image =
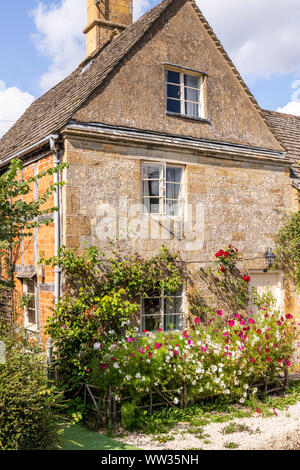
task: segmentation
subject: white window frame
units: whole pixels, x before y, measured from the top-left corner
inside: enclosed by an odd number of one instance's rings
[[[146,161],[142,162],[141,169],[141,196],[143,208],[143,215],[153,217],[161,217],[161,216],[177,220],[183,220],[185,209],[186,196],[185,191],[185,174],[186,166],[178,164],[169,162]],[[171,198],[167,198],[166,189],[167,182],[166,175],[167,167],[178,168],[182,168],[181,192],[178,201],[181,205],[181,212],[176,215],[168,215],[166,209],[167,205],[166,203],[167,199],[172,200]],[[152,181],[143,177],[143,169],[148,166],[156,166],[160,169],[159,174],[159,196],[157,197],[159,200],[159,212],[156,213],[152,212],[147,212],[146,207],[144,200],[151,197],[144,195],[144,181]],[[172,181],[167,183],[172,184]]]
[[[195,72],[183,69],[169,67],[165,67],[165,84],[166,106],[166,110],[168,114],[172,114],[184,116],[193,119],[205,119],[205,108],[204,91],[204,87],[206,75],[200,72]],[[185,88],[197,89],[199,92],[199,102],[190,101],[185,99]],[[199,78],[199,88],[189,87],[184,84],[184,76],[190,76]],[[179,99],[168,97],[168,85],[180,86],[180,97]],[[180,113],[169,111],[167,107],[167,102],[169,98],[175,101],[180,101]],[[185,106],[186,101],[194,104],[198,104],[198,115],[194,116],[186,113]],[[167,81],[167,72],[169,71],[179,73],[180,77],[180,84]]]
[[[160,319],[159,327],[163,331],[168,333],[184,331],[185,327],[185,318],[186,304],[185,285],[183,284],[181,288],[182,290],[182,295],[179,296],[175,295],[166,295],[162,289],[160,297],[155,295],[147,297],[142,297],[140,307],[140,329],[142,333],[145,328],[143,318],[149,316],[157,316],[155,315],[146,315],[143,311],[144,300],[155,299],[155,298],[160,299],[160,311],[157,315]],[[181,316],[182,327],[181,329],[165,330],[164,325],[165,316],[167,316],[164,309],[165,299],[169,298],[182,298],[182,312],[174,313],[168,315],[174,315]],[[156,332],[156,330],[151,330],[148,332]]]
[[[34,287],[34,292],[35,312],[35,323],[30,323],[29,320],[28,310],[26,306],[24,306],[24,311],[23,309],[24,317],[24,326],[26,330],[33,332],[37,332],[38,330],[38,322],[37,301],[37,290],[35,282],[31,279],[23,279],[23,294],[28,295],[32,294],[28,292],[28,284],[29,282],[33,283]]]

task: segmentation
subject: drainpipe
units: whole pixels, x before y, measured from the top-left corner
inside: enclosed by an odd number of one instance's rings
[[[54,194],[54,206],[58,208],[54,213],[55,240],[55,256],[57,256],[60,245],[60,194],[58,186]],[[58,135],[53,135],[49,137],[50,148],[53,153],[53,165],[55,169],[60,163],[58,146],[57,145]],[[60,295],[60,277],[61,269],[57,266],[55,266],[55,274],[54,297],[54,302],[56,306]],[[49,337],[47,341],[46,349],[47,367],[47,374],[49,380],[50,378],[50,366],[52,358],[52,352],[53,346],[51,337]],[[59,174],[57,171],[54,175],[54,184],[57,184],[59,181]]]
[[[56,188],[56,191],[54,193],[54,206],[58,208],[58,210],[54,212],[55,240],[55,256],[57,256],[60,245],[60,195],[59,188]],[[58,136],[54,135],[50,137],[50,148],[53,153],[53,164],[55,169],[60,163],[59,156],[59,152],[57,146],[57,142]],[[54,289],[55,305],[56,305],[60,296],[60,273],[61,271],[59,267],[55,267],[55,285]],[[59,181],[59,174],[54,172],[54,184],[57,184]]]

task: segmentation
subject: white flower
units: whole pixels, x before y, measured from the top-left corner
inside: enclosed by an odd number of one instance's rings
[[[175,397],[173,401],[174,404],[178,404],[179,402],[178,398]]]
[[[125,378],[128,382],[129,381],[131,377],[128,375],[126,375]]]
[[[114,363],[114,368],[119,369],[119,367],[118,363]]]
[[[244,403],[245,401],[244,397],[243,399],[242,397],[240,400],[240,403]]]
[[[142,377],[141,376],[140,372],[139,374],[138,372],[135,377],[138,378]]]
[[[244,387],[246,390],[250,387],[249,386],[248,384],[245,384]]]
[[[101,347],[101,344],[99,343],[95,343],[93,347],[93,348],[97,350],[98,348],[100,351]]]

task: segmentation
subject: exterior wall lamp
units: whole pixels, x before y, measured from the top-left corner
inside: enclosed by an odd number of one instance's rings
[[[272,253],[272,248],[268,248],[265,254],[265,258],[267,262],[267,265],[268,267],[266,271],[271,269],[273,265],[276,258],[273,252]]]

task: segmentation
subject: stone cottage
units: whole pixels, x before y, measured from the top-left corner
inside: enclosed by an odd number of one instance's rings
[[[163,243],[171,249],[180,251],[182,258],[197,270],[196,261],[212,261],[216,250],[229,242],[238,247],[245,259],[242,267],[251,274],[251,283],[262,291],[269,285],[279,305],[289,309],[296,309],[295,296],[285,289],[286,284],[281,272],[268,272],[265,256],[267,249],[271,248],[282,219],[276,210],[296,210],[298,206],[297,192],[296,157],[299,153],[300,121],[288,116],[262,111],[211,28],[193,0],[164,0],[132,25],[132,0],[88,0],[88,24],[84,31],[86,35],[86,58],[73,73],[33,103],[0,142],[0,162],[3,171],[12,158],[21,157],[25,163],[24,178],[65,161],[70,165],[60,177],[67,183],[49,203],[60,207],[51,226],[36,228],[32,239],[23,239],[14,261],[18,293],[31,293],[34,297],[29,308],[24,310],[24,324],[30,331],[42,333],[51,308],[61,293],[60,271],[36,266],[40,255],[52,256],[59,246],[82,247],[85,242],[104,247],[108,236],[123,238],[136,250],[147,256],[157,252]],[[149,305],[142,303],[140,325],[151,329],[151,315],[160,315],[163,327],[168,328],[163,307],[157,308],[150,298]],[[188,309],[184,291],[178,292],[177,327],[181,326]],[[51,181],[50,177],[35,186],[32,197],[37,197]],[[289,127],[289,138],[298,140],[295,145],[288,140],[284,127]]]

